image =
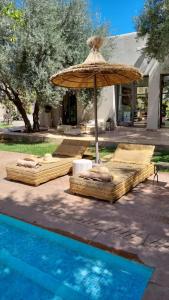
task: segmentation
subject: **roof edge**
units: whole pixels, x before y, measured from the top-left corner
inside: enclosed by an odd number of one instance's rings
[[[128,33],[122,34],[112,35],[108,37],[110,38],[120,37],[127,36],[135,35],[138,33],[136,32],[132,32]]]

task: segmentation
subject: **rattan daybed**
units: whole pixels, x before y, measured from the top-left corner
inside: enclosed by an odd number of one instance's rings
[[[30,168],[22,166],[18,166],[16,162],[7,166],[6,169],[7,175],[7,179],[22,182],[30,185],[37,186],[43,183],[61,176],[65,175],[69,173],[71,169],[73,160],[77,158],[82,158],[85,151],[89,144],[89,141],[74,140],[68,139],[64,139],[61,144],[53,155],[57,160],[53,162],[45,163],[41,165],[36,168]]]
[[[107,200],[111,202],[115,201],[125,194],[138,184],[146,179],[154,173],[154,164],[150,162],[154,151],[154,146],[148,145],[124,144],[119,144],[113,156],[109,161],[104,164],[108,169],[112,177],[112,182],[103,182],[97,181],[90,179],[83,178],[79,175],[70,177],[70,191],[73,193],[92,197],[103,200]]]

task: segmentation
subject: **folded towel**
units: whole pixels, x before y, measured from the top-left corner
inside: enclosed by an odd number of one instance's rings
[[[27,161],[38,162],[39,160],[40,159],[36,156],[34,155],[30,155],[23,158],[25,159],[23,160]]]
[[[33,161],[28,161],[23,159],[19,159],[17,162],[17,166],[21,166],[31,168],[36,168],[39,164],[39,162]]]
[[[95,181],[111,182],[112,180],[112,176],[106,173],[98,173],[89,171],[85,171],[81,173],[80,176],[80,177],[88,179],[97,180]]]
[[[92,172],[102,174],[104,173],[105,175],[105,173],[110,175],[108,168],[103,166],[97,166],[95,167],[91,169],[90,168],[90,172]]]

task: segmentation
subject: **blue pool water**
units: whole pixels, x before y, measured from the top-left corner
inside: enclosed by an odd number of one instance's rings
[[[138,300],[142,299],[144,291],[152,274],[153,270],[140,264],[130,261],[119,256],[110,254],[104,251],[63,236],[17,220],[0,214],[0,300],[66,300],[64,299],[74,300]]]

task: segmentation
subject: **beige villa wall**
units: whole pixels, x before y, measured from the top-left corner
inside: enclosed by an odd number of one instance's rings
[[[147,129],[151,130],[155,130],[158,129],[159,125],[159,121],[160,103],[160,66],[158,62],[155,62],[154,65],[149,74],[149,86],[148,105],[147,124]]]
[[[90,104],[86,106],[84,106],[82,102],[79,99],[77,102],[77,124],[93,119],[94,115],[93,106],[94,105]]]
[[[52,120],[51,123],[52,127],[57,127],[57,125],[59,125],[61,123],[62,119],[62,108],[60,105],[58,108],[52,109],[51,116]]]
[[[51,113],[46,113],[42,110],[40,113],[39,118],[40,122],[40,126],[43,127],[51,128],[52,126],[52,124]]]
[[[155,130],[159,128],[160,126],[160,106],[161,88],[160,83],[161,79],[161,75],[169,74],[169,69],[168,62],[166,63],[160,64],[156,61],[154,61],[154,64],[149,73],[149,88],[148,107],[148,112],[147,125],[147,129],[151,130]]]
[[[115,87],[113,86],[109,87],[107,87],[102,89],[100,97],[98,101],[98,119],[103,120],[106,122],[108,118],[114,119],[113,120],[115,125],[116,123],[116,115],[115,98]]]
[[[116,87],[112,86],[111,87],[107,87],[102,89],[100,95],[98,99],[98,119],[103,121],[106,122],[108,118],[112,118],[115,124],[116,124],[116,118],[115,97],[115,88]],[[62,107],[60,106],[57,108],[53,108],[51,112],[47,113],[43,110],[41,111],[40,116],[40,123],[42,127],[48,127],[46,128],[57,127],[57,125],[59,125],[62,119]],[[94,120],[94,111],[93,104],[91,103],[86,107],[84,107],[83,103],[79,100],[77,100],[77,124],[78,124],[85,121]]]
[[[57,108],[53,108],[51,112],[47,113],[46,113],[44,109],[41,110],[40,115],[40,125],[43,127],[52,128],[52,127],[54,128],[58,126],[56,125],[59,125],[61,121],[62,113],[61,113],[62,111],[60,106]]]
[[[53,128],[51,127],[55,128],[60,124],[62,123],[62,107],[60,106],[57,108],[53,108],[51,112],[50,113],[46,113],[42,108],[40,115],[40,123],[42,127]],[[93,113],[93,109],[92,105],[88,105],[85,109],[84,106],[80,101],[77,101],[77,124],[78,124],[82,122],[87,121],[91,119],[93,119],[94,115]]]
[[[3,121],[3,117],[5,113],[5,110],[2,104],[0,104],[0,121]]]
[[[109,54],[109,63],[120,63],[129,64],[139,68],[144,76],[149,76],[149,91],[148,104],[147,125],[147,129],[154,130],[159,129],[160,109],[160,78],[161,74],[169,74],[169,67],[166,68],[168,62],[161,65],[155,60],[147,60],[142,51],[145,47],[146,39],[137,39],[137,32],[121,35],[114,37],[110,37],[108,41]],[[113,119],[116,126],[115,87],[111,87],[102,88],[101,95],[98,100],[98,119],[106,121],[109,117]],[[51,114],[47,114],[42,111],[41,118],[41,125],[49,127],[58,125],[60,120],[62,116],[62,111],[60,106],[58,109],[53,109]],[[79,100],[77,103],[77,120],[78,124],[84,121],[94,119],[94,110],[92,105],[89,105],[85,108]]]
[[[110,87],[102,88],[100,96],[98,99],[98,119],[103,121],[106,122],[108,118],[112,118],[116,124],[116,117],[115,98],[115,87],[113,86]],[[79,101],[78,100],[77,107],[77,122],[78,124],[81,122],[85,121],[94,120],[94,108],[92,103],[91,103],[86,107]]]
[[[116,117],[115,98],[115,87],[113,86],[110,87],[102,88],[100,96],[98,99],[98,119],[103,121],[106,122],[108,118],[112,118],[114,121],[115,124],[116,122]],[[78,124],[84,121],[94,120],[94,108],[92,103],[90,103],[86,108],[79,100],[77,103],[77,122]]]

